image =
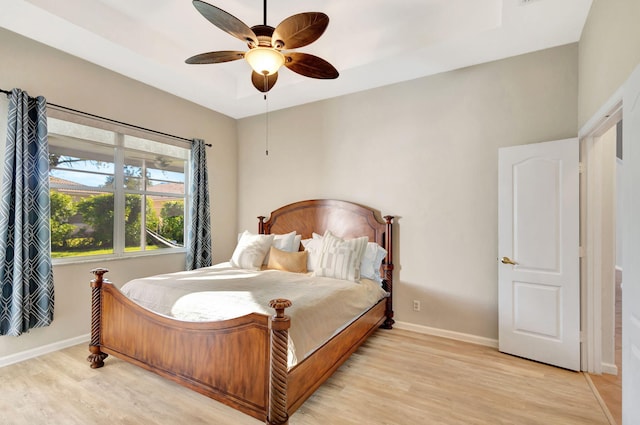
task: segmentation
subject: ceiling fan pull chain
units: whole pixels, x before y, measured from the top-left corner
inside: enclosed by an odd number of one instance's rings
[[[266,130],[265,137],[265,156],[269,156],[269,114],[268,116],[269,111],[268,106],[267,94],[265,91],[264,95],[265,105],[265,126]],[[267,84],[267,78],[265,75],[265,87]]]

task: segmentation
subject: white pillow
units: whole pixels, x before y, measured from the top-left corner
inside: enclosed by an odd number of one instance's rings
[[[274,235],[268,235],[252,234],[247,231],[242,233],[234,252],[230,261],[232,266],[245,269],[254,270],[260,270],[266,255],[270,248],[274,239]]]
[[[274,234],[274,240],[272,246],[278,249],[289,252],[293,252],[293,245],[296,234],[295,230],[291,232],[286,234]]]
[[[300,235],[296,234],[293,242],[291,252],[297,252],[300,250],[300,246],[302,238],[302,235]]]
[[[358,282],[360,278],[360,269],[362,258],[368,242],[368,236],[347,240],[334,236],[330,231],[326,231],[322,240],[322,247],[318,261],[314,272],[316,276],[321,276]]]
[[[368,242],[365,252],[362,258],[360,274],[362,278],[366,278],[380,283],[382,282],[382,278],[380,274],[380,269],[382,262],[386,256],[387,251],[375,242]]]
[[[293,250],[294,241],[296,234],[295,230],[291,232],[286,234],[274,234],[274,238],[272,244],[273,247],[280,250],[288,252],[292,252]],[[267,253],[263,262],[264,266],[268,264],[269,256],[269,250],[267,250]]]
[[[291,232],[286,234],[274,234],[274,242],[271,244],[278,249],[287,251],[291,252],[293,245],[295,237],[296,238],[301,238],[301,236],[296,234],[295,230]],[[246,233],[253,234],[246,230],[245,231],[237,235],[237,241],[239,241],[243,234]],[[298,239],[299,243],[300,239]]]
[[[322,249],[322,245],[323,241],[321,235],[320,238],[315,238],[305,239],[301,241],[304,248],[304,250],[308,252],[307,259],[307,271],[314,271]]]

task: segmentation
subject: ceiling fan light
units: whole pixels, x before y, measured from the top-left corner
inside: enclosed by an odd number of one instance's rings
[[[266,47],[256,47],[246,52],[244,56],[247,61],[254,71],[263,75],[271,75],[277,72],[284,63],[285,61],[284,55],[280,52],[272,48]]]

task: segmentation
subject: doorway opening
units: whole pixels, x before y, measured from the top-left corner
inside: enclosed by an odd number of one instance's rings
[[[581,178],[581,244],[584,249],[581,266],[582,284],[582,328],[585,333],[585,342],[582,348],[582,369],[590,374],[593,382],[615,420],[620,423],[621,419],[622,331],[621,321],[622,313],[622,292],[621,288],[623,264],[622,254],[621,181],[623,163],[622,140],[622,104],[620,103],[606,115],[595,129],[581,139],[581,158],[584,168]]]

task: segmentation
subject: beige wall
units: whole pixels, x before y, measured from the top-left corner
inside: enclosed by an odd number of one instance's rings
[[[237,172],[236,121],[230,118],[76,58],[27,39],[0,28],[0,87],[8,90],[16,87],[28,91],[31,96],[44,95],[49,102],[167,133],[189,138],[202,138],[215,146],[207,151],[208,161],[214,242],[214,260],[227,259],[235,244],[236,212],[236,180]],[[54,267],[55,292],[55,319],[50,327],[34,330],[18,338],[0,336],[0,358],[83,335],[89,333],[89,270],[100,265],[112,269],[108,276],[113,282],[121,284],[134,277],[184,269],[184,255],[164,255],[106,262],[58,266]]]
[[[605,103],[625,82],[634,68],[640,63],[640,0],[594,0],[579,43],[579,98],[578,107],[579,127],[584,126]]]
[[[398,321],[493,339],[497,338],[497,153],[498,147],[576,137],[578,45],[573,44],[280,111],[269,113],[269,156],[265,156],[265,116],[252,117],[239,120],[238,230],[256,230],[256,217],[292,201],[314,198],[335,198],[353,201],[378,208],[382,213],[396,216],[395,283],[395,310]],[[414,298],[422,302],[421,312],[411,311]]]

